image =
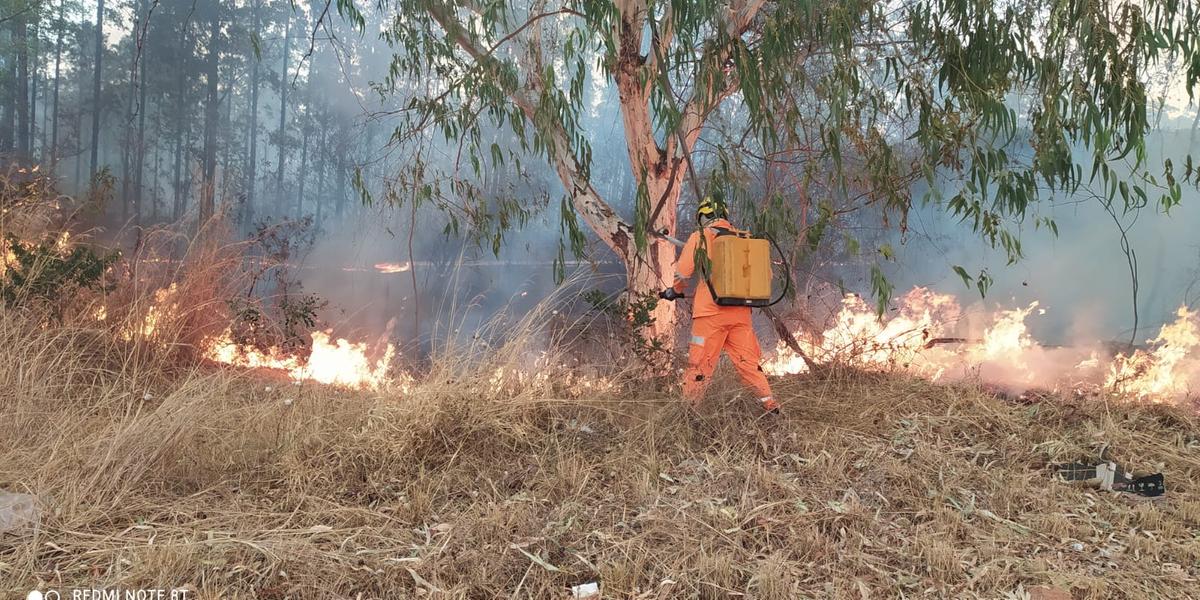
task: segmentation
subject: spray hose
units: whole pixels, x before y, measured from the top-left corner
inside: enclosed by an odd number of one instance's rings
[[[772,307],[785,299],[791,290],[791,276],[790,267],[785,254],[773,236],[764,232],[764,236],[771,244],[779,255],[782,264],[784,269],[784,289],[780,296],[765,306],[764,308]]]

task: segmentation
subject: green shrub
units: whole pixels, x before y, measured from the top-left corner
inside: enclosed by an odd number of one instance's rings
[[[66,249],[54,237],[48,236],[38,243],[26,243],[9,233],[5,238],[11,255],[0,278],[0,296],[8,308],[40,307],[46,309],[52,321],[61,321],[66,307],[81,290],[111,291],[113,286],[104,284],[104,274],[119,258],[119,253],[98,254],[91,248],[77,245]]]

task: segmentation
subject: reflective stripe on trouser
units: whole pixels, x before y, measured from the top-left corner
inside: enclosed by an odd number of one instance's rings
[[[688,365],[683,376],[683,392],[685,397],[695,403],[701,398],[718,363],[722,349],[728,354],[740,379],[760,397],[772,396],[772,391],[765,375],[760,369],[761,353],[760,346],[749,321],[743,313],[731,313],[696,318],[693,322],[691,342],[689,346]]]

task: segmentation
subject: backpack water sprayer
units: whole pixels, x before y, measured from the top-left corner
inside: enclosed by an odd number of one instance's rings
[[[767,308],[780,302],[790,292],[790,277],[784,277],[784,291],[776,299],[772,293],[774,275],[771,254],[772,246],[779,255],[784,269],[788,271],[786,255],[771,236],[756,237],[747,231],[724,227],[706,227],[700,224],[700,241],[694,261],[716,304],[720,306],[743,306],[757,308]],[[685,246],[683,242],[667,235],[664,230],[659,236],[680,247]],[[715,232],[712,248],[708,248],[707,236],[702,233],[706,228]]]
[[[749,232],[720,227],[711,227],[716,233],[710,248],[706,248],[708,261],[701,260],[696,263],[709,268],[700,271],[716,304],[720,306],[737,306],[760,307],[769,306],[780,300],[772,301],[773,271],[771,261],[771,243],[766,239],[752,237]]]

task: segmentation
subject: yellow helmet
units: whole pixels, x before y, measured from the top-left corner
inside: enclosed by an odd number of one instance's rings
[[[699,204],[697,208],[697,218],[709,219],[724,218],[728,216],[728,210],[723,200],[719,199],[715,199],[711,196],[706,196]]]

